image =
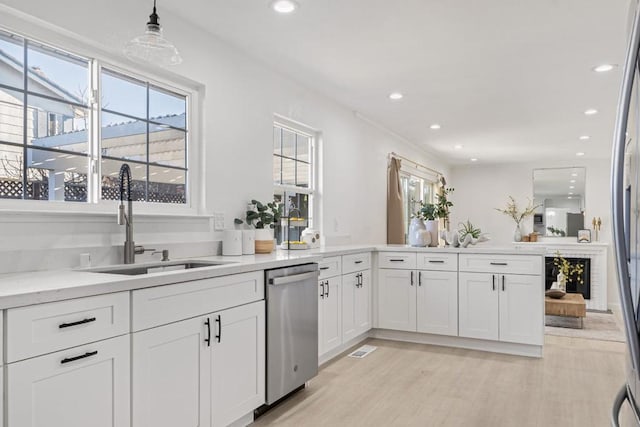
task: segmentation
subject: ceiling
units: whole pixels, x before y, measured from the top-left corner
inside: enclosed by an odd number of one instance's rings
[[[623,64],[625,50],[629,0],[495,0],[473,1],[413,0],[298,0],[300,8],[292,15],[280,15],[271,10],[269,0],[165,0],[161,6],[265,62],[296,80],[326,95],[453,164],[470,164],[470,158],[477,158],[479,164],[533,161],[549,159],[576,159],[576,152],[585,152],[584,159],[609,157],[621,72],[621,66],[608,73],[594,73],[591,68],[602,63]],[[399,90],[405,97],[399,101],[390,101],[388,94]],[[582,113],[593,107],[600,112],[592,117]],[[428,127],[435,122],[441,125],[440,131]],[[580,135],[590,135],[589,141],[579,141]]]

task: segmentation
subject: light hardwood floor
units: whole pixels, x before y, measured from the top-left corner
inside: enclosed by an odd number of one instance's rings
[[[624,382],[625,343],[552,336],[545,336],[544,358],[536,359],[467,350],[370,339],[367,343],[379,348],[364,359],[349,358],[343,355],[322,368],[318,376],[311,381],[309,386],[257,420],[253,426],[510,426],[568,427],[608,426],[610,410],[615,393]]]

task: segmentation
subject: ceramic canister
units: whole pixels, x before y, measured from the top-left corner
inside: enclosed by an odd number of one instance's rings
[[[251,229],[252,230],[242,230],[242,255],[251,255],[255,254],[255,230]]]
[[[223,237],[222,254],[226,256],[237,256],[242,255],[243,249],[243,238],[241,230],[223,230]]]

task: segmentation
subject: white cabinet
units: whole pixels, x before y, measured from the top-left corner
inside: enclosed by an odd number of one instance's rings
[[[416,312],[417,308],[416,303],[415,271],[411,270],[380,269],[378,273],[378,298],[379,302],[378,313],[378,324],[380,328],[385,329],[408,331],[416,331]]]
[[[45,427],[53,426],[76,427],[123,427],[130,426],[130,349],[128,335],[114,338],[13,363],[7,366],[7,413],[8,427]]]
[[[367,331],[371,328],[371,279],[370,270],[366,270],[355,273],[345,274],[342,278],[342,333],[343,341],[345,342]]]
[[[187,427],[214,426],[226,426],[263,404],[265,400],[265,311],[264,300],[211,314],[206,316],[186,320],[133,334],[133,426],[164,427],[183,426]]]
[[[319,328],[318,333],[319,343],[319,355],[326,353],[338,347],[342,344],[342,335],[341,276],[337,276],[318,281],[318,289],[319,297],[318,302]]]
[[[541,257],[537,256],[514,255],[494,257],[471,255],[461,255],[461,269],[470,270],[478,269],[480,272],[467,271],[459,273],[459,328],[460,336],[472,338],[497,340],[505,342],[542,346],[543,342],[544,284],[541,272]],[[495,272],[482,272],[494,268]]]
[[[261,301],[216,313],[211,316],[212,338],[211,378],[212,402],[212,427],[226,426],[265,403],[265,364],[266,360],[265,345],[265,302]]]
[[[132,334],[132,415],[133,425],[137,427],[172,427],[177,426],[192,427],[209,426],[211,413],[210,408],[210,389],[209,384],[211,365],[211,351],[207,344],[210,317],[198,317]]]
[[[417,332],[454,336],[458,336],[458,276],[456,271],[424,271],[420,270],[418,274],[417,299]]]

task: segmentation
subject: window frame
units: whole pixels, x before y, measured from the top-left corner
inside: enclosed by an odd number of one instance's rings
[[[310,149],[309,150],[309,168],[310,174],[308,187],[300,187],[295,185],[277,184],[273,183],[273,193],[283,195],[288,192],[294,192],[300,194],[305,194],[309,196],[309,211],[311,218],[307,218],[307,227],[319,230],[320,218],[320,200],[318,184],[319,168],[319,162],[318,147],[321,136],[319,131],[308,126],[276,114],[273,119],[272,130],[276,126],[309,138]],[[272,147],[271,161],[275,155]]]
[[[431,186],[430,196],[430,200],[422,202],[431,203],[435,203],[435,198],[438,188],[438,176],[410,166],[406,166],[401,163],[399,174],[400,179],[405,178],[409,180],[413,177],[421,180],[420,189],[420,193],[424,195],[424,186]],[[405,242],[408,242],[408,234],[413,212],[412,211],[404,212],[403,208],[403,218],[406,213],[407,225],[404,230],[405,238]],[[408,206],[411,201],[407,200],[403,205]],[[403,197],[405,196],[403,187]]]
[[[185,178],[186,204],[146,202],[134,202],[136,215],[167,216],[211,216],[205,212],[203,186],[197,178],[203,175],[205,161],[200,154],[203,150],[201,120],[204,85],[161,69],[150,66],[126,62],[118,56],[104,50],[99,44],[79,40],[75,34],[27,16],[10,12],[0,15],[0,30],[33,42],[77,57],[86,58],[89,62],[89,86],[94,89],[99,88],[100,82],[100,72],[103,67],[129,77],[141,80],[159,88],[186,97],[186,146],[185,161],[187,170]],[[90,121],[87,128],[88,148],[87,201],[81,203],[50,200],[0,199],[0,211],[6,212],[35,213],[108,214],[116,212],[118,201],[101,199],[101,188],[98,184],[101,180],[99,144],[101,140],[100,117],[101,109],[99,103],[91,102],[89,108]],[[89,95],[95,96],[95,92]]]

